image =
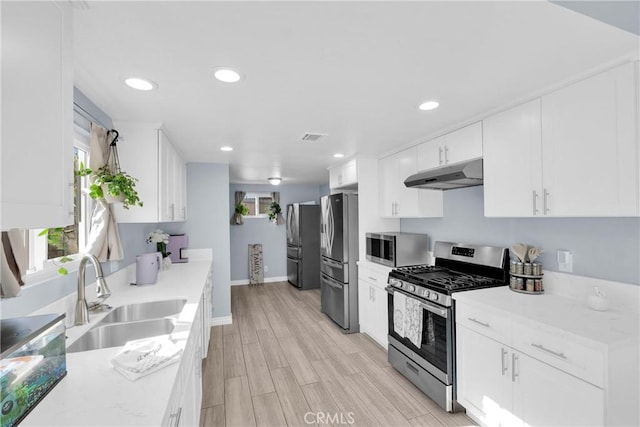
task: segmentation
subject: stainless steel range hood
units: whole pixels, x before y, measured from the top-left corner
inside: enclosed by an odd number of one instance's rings
[[[467,187],[483,185],[483,163],[482,159],[477,159],[471,161],[457,164],[444,166],[420,172],[410,176],[404,181],[406,187],[413,188],[421,188],[442,190],[446,190]]]

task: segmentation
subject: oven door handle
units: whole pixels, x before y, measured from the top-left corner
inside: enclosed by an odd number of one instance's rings
[[[391,287],[392,286],[388,286],[384,289],[388,292],[386,293],[393,295],[394,292],[399,292],[403,294],[407,297],[412,299],[418,301],[420,307],[432,313],[444,318],[448,318],[448,314],[447,309],[444,309],[436,305],[418,300],[410,294],[396,289]]]

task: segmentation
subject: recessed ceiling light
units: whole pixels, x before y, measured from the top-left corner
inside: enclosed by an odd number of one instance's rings
[[[226,67],[219,67],[214,69],[214,77],[218,80],[222,82],[229,83],[234,83],[240,81],[242,77],[240,73],[232,68]]]
[[[224,146],[219,148],[221,149],[219,150],[227,152],[233,151],[233,147],[228,146]]]
[[[159,86],[154,82],[147,79],[136,77],[126,77],[124,80],[125,84],[130,87],[139,90],[145,91],[149,91],[157,88]]]
[[[282,178],[278,177],[269,177],[268,180],[270,184],[275,186],[280,184],[282,180]]]
[[[336,158],[343,158],[344,156],[345,155],[341,153],[340,153],[333,154],[333,157]]]
[[[418,107],[421,110],[426,111],[435,109],[439,107],[439,102],[434,100],[430,100],[423,103]]]

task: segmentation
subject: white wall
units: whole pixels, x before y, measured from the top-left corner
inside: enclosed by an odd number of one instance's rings
[[[266,218],[257,218],[251,219],[245,218],[243,226],[229,225],[231,236],[231,280],[248,281],[248,244],[259,243],[263,245],[263,256],[264,264],[270,270],[264,274],[265,278],[281,278],[286,277],[286,224],[275,225]],[[229,207],[227,224],[230,224],[230,219],[235,207],[235,191],[241,191],[259,193],[269,193],[273,191],[280,191],[280,204],[283,211],[285,217],[287,204],[312,201],[319,203],[320,193],[320,185],[280,185],[276,187],[271,185],[231,184],[229,192]]]

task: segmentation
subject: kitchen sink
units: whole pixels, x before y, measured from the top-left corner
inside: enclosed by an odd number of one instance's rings
[[[89,330],[70,346],[67,349],[67,353],[79,352],[112,347],[121,346],[132,340],[167,334],[171,333],[175,327],[175,320],[170,318],[159,318],[159,319],[136,321],[132,321],[124,323],[116,323],[101,325],[99,324],[95,327]]]
[[[116,308],[100,321],[99,324],[104,324],[136,321],[162,318],[180,313],[186,303],[187,299],[172,299],[174,300],[156,301],[124,305]]]

